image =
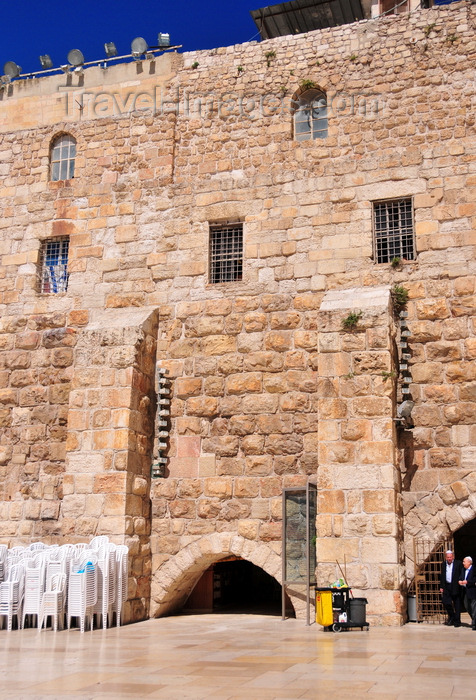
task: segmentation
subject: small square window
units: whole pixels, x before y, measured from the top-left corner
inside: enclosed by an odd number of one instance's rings
[[[69,237],[62,237],[60,238],[53,238],[42,242],[40,250],[39,267],[39,292],[46,294],[54,294],[67,291],[69,275],[67,267],[68,265]]]
[[[223,225],[210,225],[210,283],[219,283],[237,281],[242,279],[243,267],[243,223],[234,223]]]
[[[377,263],[389,263],[395,258],[400,258],[404,260],[415,260],[415,252],[413,212],[412,198],[406,198],[390,201],[374,202],[373,209],[374,242],[375,258]]]

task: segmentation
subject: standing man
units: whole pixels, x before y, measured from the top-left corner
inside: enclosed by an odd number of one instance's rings
[[[472,620],[472,630],[476,631],[476,567],[473,567],[472,558],[468,556],[463,559],[464,572],[459,583],[465,590],[465,594],[464,601],[466,609],[470,615]]]
[[[442,595],[442,602],[448,614],[448,619],[444,625],[453,625],[456,627],[461,627],[461,621],[460,617],[461,611],[461,591],[460,580],[464,578],[464,572],[462,563],[454,558],[454,553],[449,549],[445,555],[445,561],[442,566],[440,580],[440,592]]]

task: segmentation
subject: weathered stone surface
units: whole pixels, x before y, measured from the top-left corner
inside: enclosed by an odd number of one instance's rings
[[[369,599],[369,612],[392,624],[400,618],[399,586],[405,578],[398,556],[401,536],[446,535],[476,516],[474,467],[476,355],[473,176],[468,171],[473,135],[466,76],[471,70],[475,10],[469,3],[393,16],[391,22],[368,20],[365,59],[349,64],[348,57],[361,40],[359,24],[270,40],[280,60],[268,66],[254,43],[199,54],[199,69],[190,71],[195,55],[164,54],[155,61],[155,73],[137,73],[135,63],[108,68],[108,85],[120,102],[131,90],[172,92],[179,83],[182,93],[215,95],[235,87],[258,105],[267,86],[289,80],[280,111],[270,116],[256,108],[250,120],[222,113],[223,104],[210,104],[210,115],[164,112],[155,120],[149,111],[98,112],[88,102],[80,115],[72,101],[67,127],[58,121],[58,76],[42,77],[40,115],[32,81],[13,82],[3,100],[0,151],[3,155],[2,219],[6,234],[0,244],[0,534],[12,543],[45,537],[59,541],[106,532],[131,545],[130,614],[145,614],[147,599],[181,602],[204,567],[233,553],[279,576],[281,490],[304,486],[309,475],[319,486],[318,552],[325,583],[337,577],[335,561],[345,556],[355,584]],[[332,106],[336,94],[373,93],[386,96],[375,113],[369,106],[351,114],[330,112],[328,138],[298,142],[293,139],[289,103],[303,74],[325,86]],[[412,197],[417,257],[396,267],[372,259],[372,202]],[[243,221],[244,254],[243,279],[216,284],[207,275],[209,224]],[[70,235],[69,286],[66,294],[40,294],[36,291],[40,242],[53,235]],[[74,180],[48,183],[50,137],[70,128],[79,142]],[[408,369],[400,370],[399,323],[392,311],[390,288],[396,283],[408,288]],[[155,364],[168,370],[171,405],[165,403],[166,435],[157,440],[155,420]],[[405,372],[411,376],[414,430],[400,430],[394,421]],[[408,53],[408,36],[424,36],[428,59],[423,64]],[[86,69],[82,79],[90,97],[104,89],[97,69]],[[163,478],[149,478],[159,444],[168,460]],[[342,321],[351,311],[362,312],[355,331],[343,330]],[[459,40],[453,45],[439,32],[425,32],[434,21]],[[147,595],[152,565],[155,591]],[[445,91],[439,89],[444,64]]]

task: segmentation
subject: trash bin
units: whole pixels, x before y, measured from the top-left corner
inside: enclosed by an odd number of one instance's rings
[[[331,626],[333,623],[333,614],[332,593],[329,589],[325,590],[316,589],[316,622],[325,627]]]
[[[416,598],[416,595],[407,595],[407,608],[408,620],[411,622],[417,622]]]
[[[361,626],[366,625],[366,605],[368,602],[366,598],[354,598],[350,600],[350,618],[351,624],[357,626]]]

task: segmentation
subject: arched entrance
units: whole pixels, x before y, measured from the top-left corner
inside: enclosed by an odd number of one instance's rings
[[[454,533],[454,543],[455,555],[457,559],[461,560],[466,556],[471,556],[474,562],[476,562],[476,518],[468,522],[462,527]]]
[[[281,615],[281,586],[276,579],[262,569],[251,562],[235,556],[231,556],[214,563],[205,571],[197,582],[183,608],[183,612],[222,612],[249,613],[277,615]],[[288,616],[294,616],[294,611],[288,598],[287,603]]]
[[[153,571],[151,606],[151,616],[158,617],[174,613],[182,609],[200,578],[215,565],[228,560],[235,564],[241,559],[253,565],[263,573],[251,573],[251,583],[254,577],[262,577],[266,573],[273,579],[280,590],[281,568],[281,557],[266,543],[252,541],[232,533],[214,533],[203,537],[188,545]],[[300,592],[289,591],[290,602],[298,618],[304,615],[305,599]]]

